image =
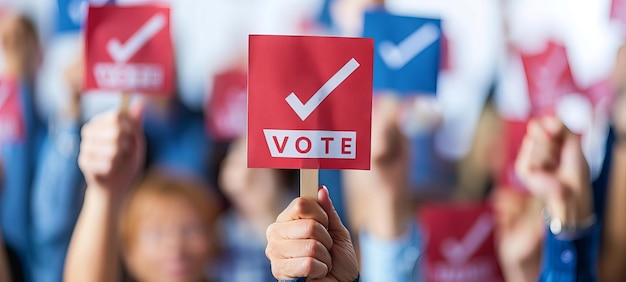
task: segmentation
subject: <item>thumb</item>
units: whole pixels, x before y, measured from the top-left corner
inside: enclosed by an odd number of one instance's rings
[[[142,124],[142,120],[145,107],[144,103],[140,101],[141,102],[133,103],[128,110],[128,116],[131,122],[140,129],[141,129]]]
[[[345,227],[342,222],[330,198],[329,191],[327,187],[323,185],[318,191],[318,202],[327,214],[328,216],[328,232],[338,231],[342,231],[347,232]]]

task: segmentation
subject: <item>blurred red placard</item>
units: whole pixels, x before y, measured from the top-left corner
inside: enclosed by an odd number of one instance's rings
[[[422,265],[423,274],[425,281],[432,282],[487,282],[504,281],[498,263],[494,241],[494,228],[495,224],[492,210],[488,202],[478,202],[480,203],[446,204],[433,204],[422,207],[420,211],[421,222],[423,226],[426,243],[424,259]]]
[[[19,83],[17,79],[9,77],[0,77],[0,141],[16,142],[25,140],[25,126],[23,116],[22,105],[20,101],[19,87]]]
[[[249,45],[248,138],[248,167],[326,169],[369,169],[370,163],[373,57],[373,40],[364,38],[251,35]]]
[[[557,104],[560,98],[571,93],[579,92],[572,75],[565,47],[553,41],[549,41],[543,51],[537,54],[532,54],[522,53],[522,60],[526,76],[532,116],[550,115],[555,114]]]
[[[218,74],[214,77],[211,98],[206,108],[207,128],[213,138],[219,141],[227,141],[235,139],[245,134],[246,129],[247,101],[247,75],[245,71],[241,70],[232,70]]]
[[[622,0],[613,0],[612,3],[611,7],[610,18],[619,22],[623,25],[626,25],[626,1]]]
[[[170,11],[168,7],[150,5],[132,6],[121,6],[107,5],[99,7],[90,6],[87,19],[85,41],[86,66],[85,85],[86,90],[99,89],[153,94],[170,95],[173,91],[174,84],[173,53],[170,31]]]

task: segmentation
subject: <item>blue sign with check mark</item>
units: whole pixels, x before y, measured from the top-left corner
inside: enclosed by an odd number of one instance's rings
[[[80,31],[86,18],[89,4],[99,5],[110,4],[116,2],[113,0],[57,0],[56,27],[56,32],[60,33]]]
[[[402,95],[422,93],[436,95],[439,68],[441,37],[441,20],[435,19],[409,17],[393,15],[383,10],[368,11],[365,15],[363,36],[375,38],[374,77],[373,85],[375,91],[392,91]]]

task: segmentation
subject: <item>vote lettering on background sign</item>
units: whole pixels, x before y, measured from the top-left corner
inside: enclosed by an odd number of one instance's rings
[[[375,38],[374,77],[374,90],[379,91],[392,91],[400,94],[419,93],[436,94],[440,59],[442,35],[441,28],[441,21],[437,19],[419,18],[393,15],[383,10],[376,10],[365,13],[363,36]]]
[[[100,7],[90,7],[86,30],[86,67],[85,84],[86,90],[99,89],[167,95],[172,94],[174,85],[173,52],[170,31],[170,9],[166,7],[150,5],[132,6],[118,6],[108,5]]]
[[[251,35],[249,45],[248,138],[248,167],[327,169],[370,169],[370,144],[371,132],[373,40],[362,38]]]
[[[208,131],[215,140],[222,141],[232,140],[245,134],[247,122],[246,118],[247,112],[247,73],[244,71],[233,70],[219,74],[214,77],[211,98],[206,108],[207,126]]]
[[[494,282],[503,280],[496,255],[494,240],[494,228],[495,224],[492,211],[487,201],[478,203],[452,204],[432,204],[423,207],[420,212],[420,220],[424,229],[426,240],[425,256],[422,264],[422,268],[425,281],[432,282],[452,282],[485,281]]]
[[[567,95],[580,92],[573,78],[570,67],[565,47],[550,40],[543,51],[537,54],[532,54],[522,53],[522,60],[526,76],[532,115],[539,116],[549,114],[555,114],[557,105],[560,99]]]
[[[0,142],[17,142],[25,140],[25,126],[24,124],[22,108],[19,91],[19,84],[17,79],[8,77],[2,77],[0,80]]]

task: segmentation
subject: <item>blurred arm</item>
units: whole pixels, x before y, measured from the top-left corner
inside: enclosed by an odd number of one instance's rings
[[[6,282],[11,281],[11,276],[10,276],[8,264],[5,251],[4,248],[4,242],[2,238],[2,234],[0,232],[0,282]]]
[[[614,145],[611,165],[609,177],[609,185],[606,200],[605,215],[602,239],[602,247],[600,261],[600,274],[603,281],[609,281],[622,280],[626,279],[626,270],[624,267],[624,261],[626,261],[626,226],[622,217],[626,214],[626,175],[623,173],[626,172],[626,140],[618,140]]]
[[[99,281],[108,282],[118,280],[120,271],[119,264],[119,248],[117,222],[120,205],[125,194],[139,173],[145,158],[145,142],[141,125],[141,114],[139,110],[129,114],[116,112],[106,113],[95,118],[83,127],[79,161],[79,165],[85,176],[88,187],[85,194],[84,204],[71,240],[66,261],[64,277],[67,282]]]

